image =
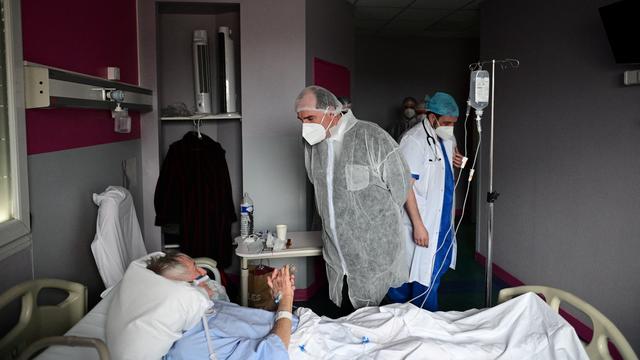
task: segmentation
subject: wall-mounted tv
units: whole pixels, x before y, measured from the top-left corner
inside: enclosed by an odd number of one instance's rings
[[[599,8],[600,14],[616,63],[640,63],[640,0],[622,0]]]

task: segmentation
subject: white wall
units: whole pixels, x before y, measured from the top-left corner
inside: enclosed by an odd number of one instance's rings
[[[522,63],[518,70],[498,71],[496,75],[495,189],[502,194],[495,206],[495,263],[527,284],[549,285],[570,291],[598,308],[620,328],[637,352],[640,348],[640,263],[637,256],[640,251],[640,169],[637,158],[640,135],[640,87],[622,86],[622,71],[638,67],[615,64],[597,9],[615,0],[568,0],[549,2],[528,2],[501,0],[489,0],[484,3],[481,14],[482,25],[481,52],[483,59],[517,57]],[[482,232],[482,250],[486,237],[486,211],[483,203]],[[485,155],[482,171],[484,188],[481,194],[486,193],[487,159]]]
[[[305,2],[296,0],[248,0],[241,3],[241,24],[242,40],[241,49],[243,118],[242,123],[243,165],[243,189],[250,194],[255,204],[255,229],[275,228],[275,224],[287,224],[290,231],[306,230],[306,177],[299,128],[293,108],[293,103],[298,93],[305,85]]]

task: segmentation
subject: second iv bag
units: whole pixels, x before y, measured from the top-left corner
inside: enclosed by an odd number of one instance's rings
[[[488,71],[484,70],[477,70],[471,72],[470,81],[470,91],[469,96],[470,106],[477,110],[481,110],[485,108],[488,104],[489,100],[490,86],[490,79]]]

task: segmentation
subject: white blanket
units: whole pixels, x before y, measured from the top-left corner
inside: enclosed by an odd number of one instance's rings
[[[309,308],[298,309],[300,320],[297,331],[293,334],[288,351],[291,359],[459,359],[588,359],[586,354],[573,328],[561,317],[552,311],[545,302],[532,292],[491,308],[458,312],[428,312],[410,304],[396,304],[379,307],[369,307],[360,309],[349,316],[334,320],[316,315]]]

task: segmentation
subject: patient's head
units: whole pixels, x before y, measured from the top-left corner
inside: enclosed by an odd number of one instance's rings
[[[186,254],[180,253],[174,254],[167,254],[164,256],[156,256],[147,261],[147,268],[157,274],[173,280],[186,281],[193,281],[199,276],[207,274],[205,270],[197,266],[194,260]]]

